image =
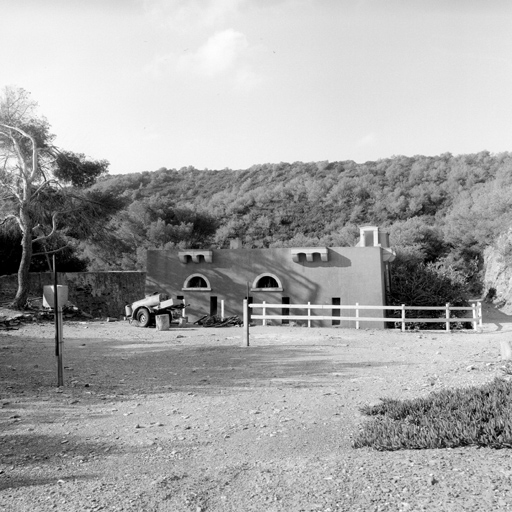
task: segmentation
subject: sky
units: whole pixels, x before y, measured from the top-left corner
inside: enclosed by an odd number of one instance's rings
[[[242,169],[264,163],[354,160],[359,163],[399,155],[426,155],[475,153],[484,150],[496,153],[512,150],[512,1],[502,0],[1,0],[2,28],[0,32],[0,86],[19,86],[30,92],[51,125],[59,147],[109,161],[111,174],[151,171],[161,168]]]

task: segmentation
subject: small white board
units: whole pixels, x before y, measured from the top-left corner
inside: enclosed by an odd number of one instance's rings
[[[173,304],[173,299],[169,299],[164,301],[163,301],[158,305],[158,309],[161,309],[172,306],[174,303]]]

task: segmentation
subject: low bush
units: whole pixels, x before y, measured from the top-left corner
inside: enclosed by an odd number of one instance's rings
[[[464,446],[476,446],[496,448],[512,448],[512,382],[497,378],[489,384],[479,387],[446,390],[432,393],[426,398],[400,401],[391,399],[384,399],[380,405],[363,407],[360,412],[373,417],[363,427],[353,444],[354,448],[369,447],[382,451],[389,450],[444,448],[452,448]]]

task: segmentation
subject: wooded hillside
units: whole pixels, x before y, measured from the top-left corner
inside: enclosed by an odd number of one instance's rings
[[[229,247],[229,239],[240,238],[244,247],[313,246],[343,246],[356,244],[360,225],[373,224],[389,229],[392,245],[403,256],[428,263],[433,262],[461,270],[469,277],[476,278],[481,266],[483,249],[512,224],[512,153],[491,154],[484,151],[477,154],[453,156],[449,153],[434,157],[418,156],[411,157],[399,156],[359,165],[352,161],[304,163],[300,162],[256,165],[246,170],[198,170],[191,167],[178,170],[162,168],[156,171],[106,177],[92,187],[124,201],[125,207],[109,222],[110,238],[76,247],[75,253],[86,259],[90,270],[128,270],[145,268],[145,249],[180,246],[184,248]]]

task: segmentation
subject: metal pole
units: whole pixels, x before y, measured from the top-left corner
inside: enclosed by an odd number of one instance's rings
[[[248,300],[244,298],[243,305],[243,346],[249,346],[249,315]]]
[[[246,283],[247,287],[247,301],[249,305],[250,303],[250,295],[249,297],[250,289],[250,283],[248,282]],[[248,320],[249,324],[251,320],[251,312],[248,306],[247,309]]]
[[[58,313],[59,327],[59,345],[58,368],[58,372],[60,376],[58,379],[58,386],[64,386],[63,377],[63,308],[59,307]]]
[[[56,268],[56,258],[54,253],[53,258],[54,282],[54,304],[55,326],[55,347],[57,359],[57,373],[58,387],[63,386],[63,371],[62,348],[62,312],[60,309],[58,299],[58,278]]]

